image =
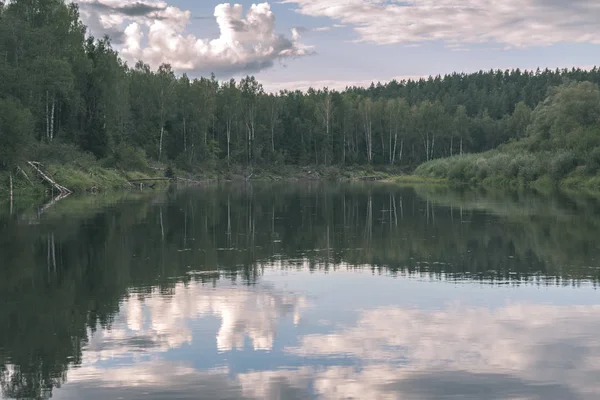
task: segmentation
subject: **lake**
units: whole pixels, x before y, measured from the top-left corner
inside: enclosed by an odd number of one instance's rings
[[[175,190],[65,199],[47,209],[14,214],[0,219],[0,378],[2,399],[394,399],[597,399],[600,395],[600,239],[600,200],[591,196],[452,189],[441,187],[402,187],[380,183],[348,184],[308,182],[280,184],[227,184]]]

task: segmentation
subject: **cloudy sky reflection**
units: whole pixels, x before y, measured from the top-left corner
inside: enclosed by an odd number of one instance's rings
[[[336,399],[360,398],[379,399],[593,399],[600,390],[600,338],[600,307],[591,301],[597,293],[591,288],[579,288],[580,298],[574,297],[570,288],[540,288],[525,286],[504,289],[504,301],[491,305],[480,302],[482,286],[412,281],[422,291],[437,292],[440,300],[435,307],[407,301],[403,288],[407,280],[341,270],[327,274],[345,289],[361,283],[365,284],[360,292],[344,290],[337,302],[331,302],[324,285],[317,284],[325,275],[302,272],[269,272],[262,283],[251,287],[225,284],[214,287],[197,283],[179,284],[171,293],[131,294],[123,303],[110,330],[97,329],[84,351],[82,365],[68,372],[67,383],[52,396],[59,399],[96,398],[152,399],[165,397],[227,399],[300,399],[313,398]],[[395,297],[377,298],[377,290],[389,291],[389,283],[398,285]],[[548,301],[554,297],[563,301]]]

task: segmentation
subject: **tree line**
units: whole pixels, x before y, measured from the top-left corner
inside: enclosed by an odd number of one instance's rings
[[[541,102],[530,115],[530,122],[525,129],[525,136],[487,152],[471,154],[450,158],[438,159],[422,164],[413,172],[417,175],[447,179],[452,181],[482,183],[490,185],[547,187],[556,185],[572,189],[597,189],[600,183],[600,93],[598,84],[587,81],[578,82],[572,81],[551,88],[546,99]]]
[[[468,74],[457,73],[425,79],[373,84],[369,88],[349,87],[344,90],[311,89],[306,92],[290,90],[269,94],[254,77],[218,81],[215,76],[192,78],[186,75],[178,76],[169,65],[161,65],[156,71],[141,61],[132,66],[123,61],[107,37],[97,39],[89,35],[80,18],[77,5],[60,0],[16,0],[0,5],[0,163],[4,169],[13,168],[34,148],[43,154],[45,146],[73,146],[115,165],[133,159],[171,162],[183,169],[219,163],[250,164],[338,165],[369,164],[413,166],[437,158],[492,149],[512,139],[524,136],[532,111],[545,97],[549,89],[567,80],[600,82],[600,70],[494,70]]]

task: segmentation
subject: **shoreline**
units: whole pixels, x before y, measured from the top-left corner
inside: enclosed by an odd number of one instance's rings
[[[554,182],[544,179],[526,183],[516,179],[510,180],[487,179],[483,181],[460,182],[442,178],[429,177],[406,173],[406,169],[395,167],[354,166],[343,168],[336,166],[282,166],[278,168],[270,166],[231,166],[187,172],[181,171],[169,171],[175,175],[170,178],[166,176],[167,167],[150,168],[144,171],[126,171],[104,168],[99,166],[86,170],[75,165],[47,165],[48,174],[57,182],[72,191],[71,197],[85,197],[91,195],[106,195],[111,196],[121,193],[138,193],[142,191],[160,191],[174,185],[191,186],[217,183],[264,182],[300,182],[304,181],[377,183],[404,186],[435,186],[459,189],[464,188],[479,188],[489,190],[505,190],[509,191],[530,190],[543,194],[558,192],[575,194],[600,195],[599,178],[593,177],[569,176],[558,182]],[[29,171],[25,174],[13,175],[14,189],[14,210],[51,206],[61,200],[53,190]],[[3,183],[0,187],[0,206],[4,209],[10,207],[8,179],[8,174],[2,172],[0,179]]]

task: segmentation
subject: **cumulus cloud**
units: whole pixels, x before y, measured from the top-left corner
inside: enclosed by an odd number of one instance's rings
[[[186,32],[192,18],[190,12],[170,5],[164,1],[148,0],[133,1],[125,0],[79,0],[82,19],[94,35],[109,35],[120,48],[122,56],[130,62],[141,60],[155,68],[164,63],[170,63],[175,70],[202,74],[213,73],[226,76],[242,73],[253,73],[272,67],[275,62],[311,54],[312,50],[300,43],[301,33],[297,28],[289,37],[275,33],[275,16],[268,3],[254,4],[245,12],[240,4],[232,5],[228,3],[220,4],[215,7],[214,16],[220,32],[217,38],[199,38]]]
[[[353,27],[358,34],[361,41],[383,44],[401,43],[406,44],[434,41],[441,41],[451,44],[499,43],[511,47],[543,46],[558,43],[587,43],[600,44],[600,2],[593,0],[467,0],[463,1],[449,0],[409,0],[405,1],[361,0],[283,0],[282,3],[295,4],[299,13],[316,17],[328,17],[337,22]]]

